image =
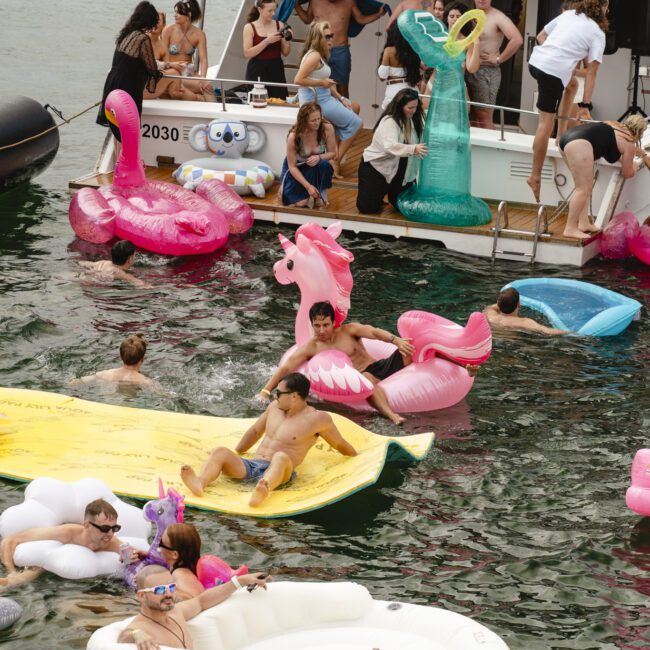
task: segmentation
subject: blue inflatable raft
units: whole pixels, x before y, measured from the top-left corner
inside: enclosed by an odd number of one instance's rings
[[[519,291],[521,304],[544,314],[554,327],[587,336],[614,336],[625,330],[633,319],[638,319],[641,307],[639,302],[615,292],[592,284],[576,280],[547,278],[532,278],[514,281],[503,288],[513,287]]]

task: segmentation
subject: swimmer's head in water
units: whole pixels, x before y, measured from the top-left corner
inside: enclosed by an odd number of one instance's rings
[[[310,381],[306,376],[301,373],[295,372],[296,373],[291,373],[282,378],[279,384],[282,384],[282,391],[283,393],[288,391],[297,393],[303,400],[308,398],[310,387]]]
[[[138,333],[133,335],[129,335],[122,343],[120,346],[120,356],[124,364],[131,366],[136,364],[144,358],[147,347],[147,341],[141,333]]]
[[[505,314],[510,314],[514,312],[519,305],[520,298],[517,289],[510,287],[501,292],[497,301],[497,305],[500,311]]]
[[[111,255],[112,263],[118,266],[122,266],[127,263],[128,259],[136,253],[136,249],[133,243],[127,240],[120,240],[113,245],[111,249]]]

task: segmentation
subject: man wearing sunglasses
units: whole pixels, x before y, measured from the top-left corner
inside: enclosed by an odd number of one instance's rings
[[[59,542],[63,544],[74,544],[88,548],[94,552],[103,551],[111,551],[119,554],[121,541],[115,535],[121,528],[117,521],[118,514],[111,504],[102,499],[98,499],[89,503],[85,508],[83,525],[73,523],[54,526],[32,528],[3,538],[0,547],[0,557],[7,570],[7,576],[0,579],[0,586],[11,586],[32,581],[42,573],[43,569],[39,567],[28,567],[19,572],[14,563],[14,553],[17,546],[25,542],[50,540]],[[144,552],[134,551],[131,561],[136,561]]]
[[[199,476],[189,464],[181,467],[181,477],[186,486],[197,496],[202,496],[205,488],[223,473],[230,478],[257,482],[249,503],[253,508],[259,506],[276,487],[295,478],[295,470],[303,461],[310,449],[320,438],[341,454],[354,457],[358,452],[341,435],[329,414],[309,406],[306,401],[310,388],[310,381],[302,373],[290,373],[280,380],[274,392],[275,401],[271,402],[264,413],[246,432],[236,447],[236,453],[226,447],[219,447],[213,450]],[[240,456],[251,448],[262,437],[254,459],[245,459]]]
[[[137,573],[136,580],[137,591],[136,595],[141,605],[140,612],[120,634],[117,643],[135,643],[138,650],[156,650],[161,646],[176,648],[193,648],[193,640],[186,622],[203,611],[224,601],[237,591],[246,587],[250,591],[258,586],[266,589],[266,583],[272,579],[269,575],[257,573],[233,577],[229,582],[206,590],[193,598],[175,604],[174,595],[176,588],[171,573],[165,568],[159,565],[149,565]]]

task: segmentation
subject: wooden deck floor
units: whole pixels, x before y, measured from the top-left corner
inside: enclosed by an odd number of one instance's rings
[[[257,210],[305,215],[311,214],[334,220],[353,221],[364,223],[408,226],[411,232],[415,232],[419,229],[462,232],[463,233],[493,237],[497,208],[497,202],[488,202],[493,214],[492,221],[486,225],[471,227],[454,227],[420,223],[407,220],[388,203],[381,213],[376,215],[363,215],[356,210],[357,180],[357,170],[363,150],[371,140],[371,130],[364,129],[350,148],[341,169],[343,180],[335,179],[333,186],[328,192],[328,206],[321,208],[309,209],[283,206],[278,196],[278,182],[269,190],[264,198],[249,196],[244,198]],[[537,214],[537,207],[533,205],[523,205],[509,204],[509,229],[525,232],[501,234],[506,238],[532,240]],[[560,214],[550,220],[548,231],[543,237],[543,241],[557,243],[568,246],[582,246],[591,240],[578,241],[562,235],[566,221],[566,214]],[[106,174],[93,173],[70,182],[70,188],[93,187],[112,183],[112,173]],[[146,167],[146,178],[175,182],[171,175],[176,166]],[[549,209],[548,218],[552,216]]]

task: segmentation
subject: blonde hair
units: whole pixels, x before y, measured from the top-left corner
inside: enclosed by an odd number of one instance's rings
[[[301,61],[308,52],[313,50],[319,53],[324,60],[329,60],[329,51],[323,44],[325,30],[331,30],[330,22],[325,21],[311,23],[304,45],[299,58]]]
[[[647,120],[640,115],[634,114],[625,118],[621,123],[626,127],[633,137],[635,142],[639,143],[644,132],[648,125]]]

